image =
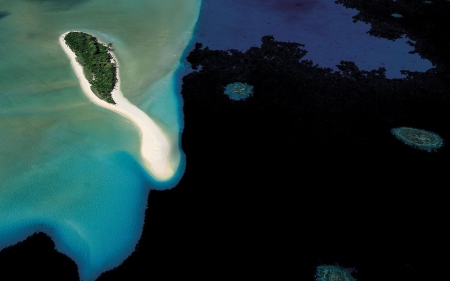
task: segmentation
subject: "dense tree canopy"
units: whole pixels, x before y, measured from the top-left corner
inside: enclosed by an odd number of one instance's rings
[[[66,43],[72,51],[76,54],[78,62],[83,66],[85,75],[90,84],[93,91],[99,98],[115,105],[115,103],[111,96],[111,93],[115,86],[117,81],[116,70],[116,64],[108,51],[110,48],[98,42],[97,38],[82,32],[69,32],[65,37]]]

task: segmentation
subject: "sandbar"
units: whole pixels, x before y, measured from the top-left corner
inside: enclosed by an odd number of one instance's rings
[[[115,88],[111,93],[112,97],[116,104],[114,105],[98,98],[92,91],[90,85],[83,72],[83,68],[76,60],[76,55],[66,44],[64,37],[70,32],[78,32],[76,31],[69,31],[62,34],[59,38],[60,45],[70,59],[71,64],[80,83],[81,88],[87,97],[95,104],[121,114],[132,121],[140,129],[141,143],[141,153],[145,167],[150,174],[158,181],[164,181],[169,179],[175,174],[169,163],[171,150],[171,146],[167,138],[155,122],[144,112],[136,106],[129,102],[123,95],[120,89],[120,85],[119,66],[117,60],[111,52],[110,53],[116,63],[117,69],[117,82]],[[105,44],[96,38],[100,43]]]

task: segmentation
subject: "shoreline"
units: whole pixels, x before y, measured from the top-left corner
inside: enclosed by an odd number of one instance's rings
[[[145,113],[136,106],[130,103],[123,95],[120,89],[120,85],[119,64],[112,52],[108,51],[116,64],[116,71],[117,82],[114,89],[111,93],[111,95],[116,104],[114,105],[102,100],[95,95],[90,88],[90,84],[84,75],[82,66],[76,60],[76,55],[66,44],[64,38],[69,32],[78,32],[76,31],[69,31],[62,34],[59,38],[59,42],[64,51],[69,58],[73,69],[80,83],[81,88],[85,94],[91,101],[97,105],[108,109],[118,113],[131,120],[140,129],[141,151],[141,155],[144,161],[145,167],[147,170],[156,180],[161,181],[169,180],[174,174],[174,170],[170,166],[169,161],[171,149],[170,144],[163,132],[153,120]],[[99,43],[106,45],[102,42],[97,38]]]

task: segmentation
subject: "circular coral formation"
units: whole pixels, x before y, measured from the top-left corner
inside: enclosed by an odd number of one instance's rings
[[[237,100],[245,99],[251,95],[252,95],[253,91],[253,86],[252,86],[248,84],[239,82],[235,82],[235,83],[228,84],[225,89],[225,90],[224,94],[228,95],[230,99]]]
[[[398,139],[408,145],[413,147],[417,149],[424,150],[430,152],[435,151],[443,145],[443,139],[438,135],[432,132],[424,130],[414,128],[406,127],[398,127],[400,128],[395,128],[391,130],[392,134]]]

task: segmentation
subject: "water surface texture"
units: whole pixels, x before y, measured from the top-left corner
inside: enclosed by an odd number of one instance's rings
[[[179,95],[175,90],[179,84],[174,74],[180,66],[180,58],[191,37],[200,9],[200,0],[175,0],[133,1],[81,0],[64,1],[48,0],[0,0],[0,249],[17,243],[36,231],[44,231],[52,237],[60,251],[72,258],[78,264],[80,277],[84,280],[93,280],[102,272],[120,264],[133,250],[141,234],[148,190],[153,189],[171,188],[181,176],[184,158],[179,147],[180,134],[183,126]],[[124,95],[156,121],[171,142],[173,151],[171,164],[178,173],[171,181],[160,183],[150,177],[141,165],[139,132],[131,121],[115,113],[95,105],[84,95],[67,57],[58,42],[58,37],[68,30],[80,30],[94,35],[104,42],[113,43],[114,53],[120,64],[120,78]]]

